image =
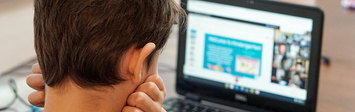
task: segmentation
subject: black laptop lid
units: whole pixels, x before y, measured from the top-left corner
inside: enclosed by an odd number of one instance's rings
[[[245,104],[250,106],[267,108],[272,110],[291,111],[315,111],[317,95],[320,57],[323,20],[323,12],[317,8],[280,3],[271,1],[247,0],[182,0],[182,6],[188,12],[187,27],[180,27],[178,58],[177,79],[177,92],[182,95],[188,94],[197,94],[203,99],[229,105],[229,106],[240,107],[240,104]]]

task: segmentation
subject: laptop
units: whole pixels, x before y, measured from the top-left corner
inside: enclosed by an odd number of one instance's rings
[[[180,95],[185,97],[169,99],[164,102],[163,107],[169,112],[222,112],[237,111],[223,108],[219,105],[236,108],[243,111],[254,111],[259,112],[263,111],[308,112],[312,112],[316,111],[316,106],[318,85],[323,23],[324,14],[319,8],[262,0],[181,0],[182,7],[188,12],[187,23],[187,27],[180,27],[178,54],[177,69],[176,91]],[[202,102],[212,102],[212,106]]]

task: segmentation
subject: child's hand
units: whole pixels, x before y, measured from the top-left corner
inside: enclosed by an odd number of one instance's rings
[[[159,75],[152,75],[148,77],[145,82],[138,87],[135,92],[130,95],[127,100],[127,105],[129,106],[125,106],[123,109],[123,112],[166,112],[162,107],[163,102],[166,94],[166,91],[162,80]]]
[[[43,81],[43,77],[41,71],[41,70],[38,64],[37,63],[32,66],[32,71],[34,74],[29,75],[26,80],[28,86],[38,91],[32,93],[28,96],[28,100],[32,105],[40,107],[44,107],[45,95],[45,86]]]

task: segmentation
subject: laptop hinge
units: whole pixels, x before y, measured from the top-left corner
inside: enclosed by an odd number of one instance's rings
[[[195,102],[200,102],[201,100],[199,95],[192,93],[186,93],[185,98],[187,100],[189,100]]]

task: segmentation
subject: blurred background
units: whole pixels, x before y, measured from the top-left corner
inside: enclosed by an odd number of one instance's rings
[[[280,1],[304,5],[315,6],[320,7],[325,13],[325,20],[323,38],[322,55],[330,58],[331,62],[329,65],[325,64],[321,64],[320,75],[320,79],[317,111],[322,112],[354,112],[355,98],[355,43],[355,10],[342,7],[341,4],[341,0],[278,0]],[[14,78],[16,83],[17,83],[19,96],[27,102],[27,97],[33,90],[26,85],[25,80],[26,76],[31,73],[31,65],[36,62],[36,55],[34,50],[33,29],[33,0],[0,0],[0,109],[10,103],[14,95],[7,83],[10,78]],[[176,97],[177,95],[174,88],[175,79],[175,75],[174,71],[177,57],[177,38],[178,30],[176,26],[175,26],[167,45],[160,57],[160,65],[159,72],[163,79],[167,89],[167,98]],[[15,111],[23,112],[31,109],[17,100],[7,111]]]
[[[0,73],[1,73],[14,67],[35,57],[33,35],[33,0],[0,0]]]

